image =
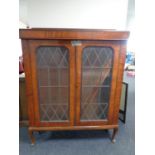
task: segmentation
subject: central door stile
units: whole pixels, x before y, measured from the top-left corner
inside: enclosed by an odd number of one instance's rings
[[[79,93],[81,85],[80,83],[79,76],[81,70],[78,69],[79,64],[81,63],[79,57],[79,55],[80,53],[78,48],[82,45],[82,42],[78,40],[77,42],[77,40],[73,40],[72,42],[71,40],[71,44],[75,51],[74,52],[75,56],[74,57],[74,90],[75,88],[74,93],[74,126],[77,126],[78,125],[78,121],[80,118],[80,109],[78,105],[80,102],[80,97],[78,93]]]
[[[69,58],[70,66],[70,81],[69,79],[70,83],[70,126],[74,126],[75,124],[75,47],[74,47],[70,44],[69,43],[69,48],[68,46],[70,53],[70,60]]]
[[[76,114],[75,112],[76,116],[75,115],[76,119],[76,124],[77,126],[80,125],[80,109],[81,105],[80,107],[81,101],[81,66],[82,60],[81,62],[82,51],[81,53],[82,49],[81,46],[76,46],[76,96],[75,94],[76,98]]]

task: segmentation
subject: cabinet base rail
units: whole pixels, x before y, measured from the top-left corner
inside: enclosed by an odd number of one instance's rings
[[[118,131],[118,125],[108,125],[104,126],[76,126],[60,127],[30,127],[28,128],[29,132],[30,140],[31,140],[31,144],[34,145],[35,143],[35,138],[33,134],[36,130],[37,132],[44,131],[71,131],[80,130],[78,131],[83,130],[100,130],[113,129],[113,131],[111,139],[112,143],[115,143],[116,141],[115,137]]]

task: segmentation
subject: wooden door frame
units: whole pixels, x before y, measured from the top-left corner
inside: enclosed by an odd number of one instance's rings
[[[106,41],[83,41],[81,45],[80,46],[76,46],[76,125],[79,126],[85,126],[108,125],[113,124],[114,113],[113,113],[116,107],[115,104],[116,104],[115,99],[115,92],[117,84],[117,75],[119,67],[119,63],[120,49],[120,42]],[[80,120],[80,116],[81,94],[81,81],[82,69],[81,71],[82,63],[82,53],[84,48],[86,47],[90,47],[91,46],[98,46],[109,47],[113,49],[114,53],[113,63],[112,74],[111,87],[110,94],[109,107],[109,111],[107,120],[102,120],[104,121],[98,120],[94,120],[86,121]]]
[[[74,103],[74,94],[75,90],[74,78],[75,72],[74,74],[75,62],[74,60],[75,56],[75,51],[74,47],[72,47],[69,41],[63,41],[45,40],[29,40],[29,44],[31,68],[32,83],[33,97],[33,111],[34,115],[32,115],[28,118],[32,118],[32,116],[35,121],[34,120],[33,126],[40,127],[48,127],[52,126],[54,127],[73,126],[74,124],[74,108],[75,110]],[[60,122],[60,121],[49,122],[43,121],[40,120],[40,112],[39,107],[38,90],[37,78],[36,61],[36,55],[35,53],[37,48],[41,46],[62,46],[68,48],[69,54],[69,120]]]
[[[35,126],[34,113],[33,98],[32,83],[31,67],[30,54],[29,44],[29,40],[23,39],[22,42],[22,47],[23,57],[24,69],[25,73],[26,91],[26,95],[28,107],[29,125],[30,126]]]

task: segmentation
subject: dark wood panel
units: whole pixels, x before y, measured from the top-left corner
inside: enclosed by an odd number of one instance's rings
[[[19,78],[19,107],[20,113],[19,111],[20,117],[19,115],[20,121],[22,121],[28,120],[28,110],[26,96],[26,88],[25,81],[25,77],[21,78]]]
[[[119,58],[119,67],[118,71],[117,75],[118,73],[117,82],[117,86],[115,92],[116,90],[115,101],[115,107],[113,112],[114,116],[113,118],[113,122],[117,124],[119,119],[118,118],[119,114],[119,110],[121,97],[122,86],[123,78],[124,67],[126,55],[126,44],[122,44],[121,46]]]
[[[100,30],[93,29],[95,30],[83,29],[43,29],[39,28],[37,29],[20,29],[19,33],[20,37],[20,38],[25,39],[58,39],[62,40],[66,39],[91,40],[127,40],[127,39],[129,36],[129,32],[125,31]]]
[[[28,108],[29,124],[31,126],[35,126],[34,115],[35,114],[33,100],[34,102],[33,97],[32,81],[31,68],[30,53],[29,45],[29,41],[27,40],[22,40],[22,48],[23,56],[24,70],[26,74],[25,73],[26,85],[26,92],[27,104]]]
[[[65,131],[76,130],[96,130],[111,129],[118,128],[118,125],[106,125],[102,126],[75,126],[61,127],[29,127],[29,130],[36,131],[62,131],[63,129],[63,131],[67,130]]]

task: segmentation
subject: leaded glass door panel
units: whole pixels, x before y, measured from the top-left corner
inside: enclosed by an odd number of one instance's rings
[[[34,90],[35,96],[35,106],[36,110],[35,119],[37,119],[37,123],[44,126],[53,125],[69,125],[73,124],[74,114],[73,115],[74,102],[73,104],[74,98],[74,69],[73,71],[74,63],[74,53],[75,51],[73,47],[67,42],[44,41],[32,42],[30,47],[32,51],[31,54],[31,58],[36,61],[32,65],[32,74],[34,77],[33,83],[35,91]]]
[[[120,48],[115,45],[111,44],[106,44],[102,42],[92,43],[94,42],[88,42],[84,43],[83,41],[82,46],[77,46],[77,51],[76,56],[78,60],[76,66],[77,66],[77,70],[80,71],[77,75],[77,83],[81,84],[77,86],[77,91],[78,107],[76,112],[77,116],[77,121],[79,125],[87,125],[84,123],[87,123],[93,125],[101,124],[105,124],[111,121],[112,121],[112,110],[114,107],[114,93],[111,93],[111,90],[115,88],[116,83],[116,79],[115,72],[118,68],[117,67],[118,63],[115,59],[115,57],[118,57],[118,48]]]

